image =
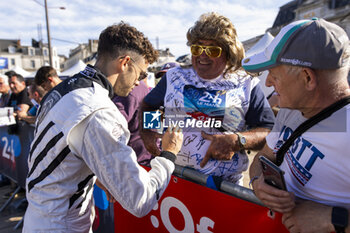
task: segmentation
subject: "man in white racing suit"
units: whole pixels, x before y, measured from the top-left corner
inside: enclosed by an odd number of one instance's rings
[[[174,168],[174,161],[182,143],[182,133],[170,129],[164,134],[162,143],[163,153],[151,161],[151,170],[148,172],[138,165],[135,153],[127,144],[130,136],[127,123],[125,119],[110,99],[115,94],[126,97],[145,75],[148,64],[156,61],[157,55],[148,39],[134,27],[122,22],[116,25],[107,27],[100,35],[98,48],[98,58],[95,66],[87,66],[85,70],[64,81],[51,90],[42,100],[36,123],[35,135],[28,158],[29,168],[26,185],[28,205],[24,220],[23,232],[80,232],[92,232],[92,222],[94,218],[92,193],[94,184],[97,178],[107,191],[128,211],[138,217],[146,215],[155,205],[167,186]]]

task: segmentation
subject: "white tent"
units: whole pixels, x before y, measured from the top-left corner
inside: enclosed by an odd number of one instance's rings
[[[12,69],[10,69],[16,72],[18,74],[23,75],[21,76],[26,77],[31,73],[18,66],[16,66]]]
[[[275,38],[268,32],[264,34],[262,38],[247,51],[246,54],[247,57],[255,54],[260,52],[264,50],[269,43]]]
[[[82,60],[79,60],[78,62],[68,69],[60,73],[60,76],[71,76],[85,69],[86,65]]]
[[[264,35],[257,43],[246,52],[246,57],[251,56],[258,53],[263,51],[270,43],[273,39],[274,37],[268,32],[264,34]],[[267,87],[266,88],[265,83],[268,73],[268,71],[263,71],[259,77],[260,81],[259,83],[261,88],[267,98],[273,91],[275,89],[272,87]]]
[[[30,73],[26,76],[24,77],[27,78],[31,78],[35,77],[35,76],[37,72],[37,71],[37,70]]]
[[[34,78],[38,70],[34,71],[30,73],[26,76],[24,77],[27,78]],[[57,69],[56,72],[59,77],[61,74]]]

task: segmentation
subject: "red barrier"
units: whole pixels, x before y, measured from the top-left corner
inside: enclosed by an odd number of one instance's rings
[[[138,232],[149,233],[162,233],[166,232],[177,233],[181,232],[186,233],[198,232],[202,233],[217,232],[215,233],[230,232],[249,233],[253,232],[266,233],[276,232],[281,233],[288,232],[281,222],[281,215],[272,213],[266,208],[244,200],[239,199],[180,178],[173,176],[168,188],[153,210],[146,216],[142,218],[138,218],[132,215],[125,210],[117,203],[115,203],[114,210],[115,233],[134,233]]]

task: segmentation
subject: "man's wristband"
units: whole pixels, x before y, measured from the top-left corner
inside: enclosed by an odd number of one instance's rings
[[[259,176],[255,176],[252,178],[251,179],[249,183],[249,187],[253,188],[252,187],[252,183],[259,178]]]
[[[338,207],[333,207],[332,212],[332,224],[333,224],[336,231],[336,233],[345,233],[345,229],[348,225],[348,216],[349,214],[347,209],[346,208]]]
[[[167,151],[162,151],[160,155],[160,157],[163,157],[168,159],[174,163],[176,159],[176,157],[174,153]]]

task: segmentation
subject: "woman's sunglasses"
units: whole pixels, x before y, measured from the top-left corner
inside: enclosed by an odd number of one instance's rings
[[[207,56],[212,58],[216,58],[220,57],[222,52],[222,48],[218,46],[209,46],[195,45],[191,45],[191,54],[194,56],[200,56],[204,50]]]

